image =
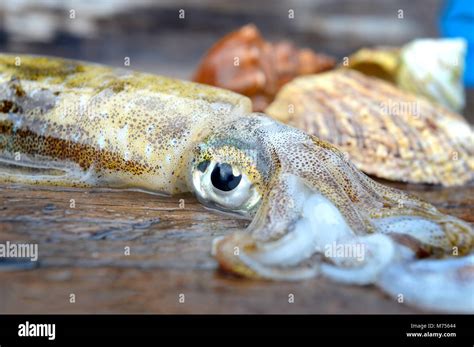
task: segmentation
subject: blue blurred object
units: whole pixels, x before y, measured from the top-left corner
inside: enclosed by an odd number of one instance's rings
[[[468,86],[474,86],[474,0],[448,0],[441,17],[441,23],[440,23],[442,35],[446,37],[464,37],[467,41],[468,47],[465,64],[464,83]]]

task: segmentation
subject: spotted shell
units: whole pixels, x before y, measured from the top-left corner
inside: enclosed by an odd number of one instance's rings
[[[348,155],[358,168],[368,173],[385,179],[417,183],[441,184],[446,186],[461,185],[472,179],[474,175],[474,130],[463,117],[431,102],[421,97],[405,92],[382,80],[364,75],[356,71],[348,69],[340,69],[322,74],[301,77],[297,78],[283,87],[272,104],[266,110],[267,114],[279,120],[304,130],[337,146]]]

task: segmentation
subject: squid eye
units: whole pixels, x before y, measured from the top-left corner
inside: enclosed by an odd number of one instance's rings
[[[261,196],[256,186],[241,168],[225,162],[221,162],[213,160],[204,160],[190,166],[191,170],[190,181],[191,187],[200,201],[211,207],[239,213],[243,215],[248,215],[259,203]]]
[[[224,191],[230,191],[236,188],[239,184],[243,176],[240,174],[237,176],[233,174],[232,166],[226,163],[217,163],[214,168],[211,175],[211,181],[213,186],[217,189]]]

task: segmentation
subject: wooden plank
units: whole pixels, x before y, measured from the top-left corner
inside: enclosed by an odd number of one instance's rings
[[[361,287],[341,285],[324,279],[315,279],[297,283],[282,283],[244,279],[221,273],[210,253],[211,242],[213,238],[245,227],[248,222],[207,210],[191,196],[165,197],[136,192],[101,189],[68,189],[1,185],[0,190],[0,242],[29,242],[39,244],[39,261],[36,268],[31,268],[30,261],[0,262],[0,303],[0,313],[94,312],[113,313],[308,313],[413,313],[418,311],[398,303],[371,286]],[[449,213],[473,222],[474,186],[451,188],[394,184],[411,190]],[[185,294],[185,303],[179,303],[179,294]],[[290,294],[294,294],[295,302],[291,305],[288,300]],[[69,303],[71,293],[75,294],[76,303]],[[124,255],[125,247],[130,247],[130,255]]]

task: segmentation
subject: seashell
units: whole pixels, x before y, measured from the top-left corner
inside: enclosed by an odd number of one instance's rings
[[[250,97],[253,102],[253,111],[262,111],[273,99],[279,89],[285,84],[296,76],[315,73],[331,69],[335,66],[335,59],[322,54],[317,54],[309,49],[300,49],[287,41],[272,43],[265,41],[256,26],[249,24],[225,36],[220,40],[206,53],[197,69],[193,79],[196,82],[212,85],[228,89]]]
[[[347,66],[371,76],[378,77],[396,84],[402,89],[426,97],[432,101],[437,102],[455,111],[461,111],[465,104],[465,98],[462,80],[464,69],[464,59],[466,52],[466,41],[460,37],[455,39],[420,39],[412,41],[399,49],[391,47],[377,47],[372,49],[364,48],[351,55],[347,61]]]
[[[380,79],[370,77],[350,69],[339,69],[316,75],[300,77],[285,85],[265,112],[276,119],[292,125],[335,145],[347,154],[357,167],[367,173],[386,179],[406,182],[440,184],[447,186],[462,185],[474,177],[474,133],[472,127],[459,115],[413,94],[402,91],[391,84]]]
[[[397,82],[397,75],[400,63],[400,49],[395,47],[377,47],[373,48],[362,48],[350,56],[344,61],[343,65],[356,70],[370,76],[377,77],[396,84]]]
[[[401,62],[397,78],[397,83],[402,89],[422,95],[451,109],[457,111],[462,110],[465,104],[465,98],[462,80],[464,69],[464,59],[466,52],[466,41],[460,38],[458,39],[430,39],[416,40],[403,47],[400,53]]]

